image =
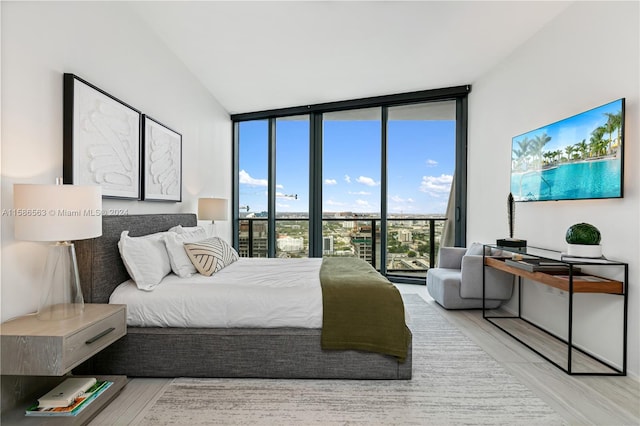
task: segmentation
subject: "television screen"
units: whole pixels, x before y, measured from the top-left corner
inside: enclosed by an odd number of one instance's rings
[[[578,200],[583,199],[621,198],[623,193],[624,98],[612,102],[515,137],[512,142],[511,192],[516,201]]]

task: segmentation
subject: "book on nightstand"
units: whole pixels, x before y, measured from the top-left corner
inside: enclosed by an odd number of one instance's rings
[[[89,390],[97,381],[95,378],[86,377],[72,378],[68,378],[54,388],[38,399],[39,407],[66,407],[72,404],[75,400],[78,397]]]
[[[77,396],[68,406],[60,407],[41,406],[41,404],[36,403],[27,409],[25,415],[28,416],[76,416],[94,400],[114,383],[113,382],[107,381],[95,381],[95,383],[88,389]]]

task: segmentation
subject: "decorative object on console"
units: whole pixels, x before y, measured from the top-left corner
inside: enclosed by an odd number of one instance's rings
[[[141,113],[137,110],[93,85],[72,74],[64,73],[63,139],[63,172],[64,182],[68,184],[92,185],[96,184],[102,186],[102,195],[106,198],[140,199],[140,131]]]
[[[514,239],[515,211],[515,204],[513,195],[510,192],[507,198],[507,209],[509,229],[509,239],[498,239],[496,243],[497,246],[502,247],[514,249],[518,251],[526,251],[527,240]]]
[[[144,178],[144,200],[181,202],[182,193],[182,135],[144,114],[143,136]]]
[[[567,249],[567,256],[590,258],[602,258],[602,249],[600,244],[601,238],[600,231],[593,225],[586,223],[578,223],[569,227],[566,233],[565,239],[568,244]]]
[[[56,185],[14,184],[14,208],[18,211],[31,212],[31,215],[20,215],[15,217],[15,237],[20,240],[57,242],[50,246],[43,276],[44,291],[39,304],[37,315],[39,319],[56,320],[76,316],[84,310],[84,303],[79,278],[74,245],[71,241],[97,237],[102,235],[101,202],[101,187],[97,185],[62,185],[62,179],[58,177]]]

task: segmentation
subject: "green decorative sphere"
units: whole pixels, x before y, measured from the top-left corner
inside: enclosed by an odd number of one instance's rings
[[[590,224],[586,223],[580,223],[570,226],[566,233],[566,242],[570,244],[589,245],[598,245],[601,240],[601,235],[598,229],[594,226]]]

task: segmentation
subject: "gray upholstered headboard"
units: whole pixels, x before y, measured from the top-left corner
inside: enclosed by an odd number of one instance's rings
[[[117,244],[123,231],[128,230],[131,237],[140,236],[165,231],[176,225],[193,226],[197,224],[196,214],[149,214],[147,215],[135,215],[103,216],[102,236],[93,239],[76,241],[75,245],[82,291],[85,303],[107,303],[112,292],[120,284],[130,278],[121,259]]]

